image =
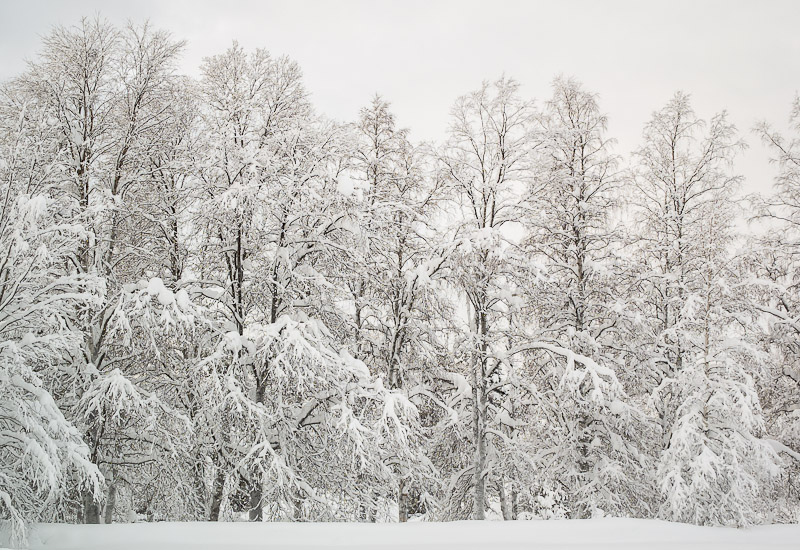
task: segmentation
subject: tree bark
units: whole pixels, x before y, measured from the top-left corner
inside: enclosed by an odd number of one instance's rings
[[[90,492],[85,492],[83,496],[84,520],[85,524],[100,524],[100,512],[99,503],[95,500],[94,495]]]
[[[83,505],[83,519],[85,524],[100,524],[100,504],[92,490],[85,490],[82,495]],[[93,464],[97,465],[99,461],[99,444],[101,433],[99,426],[98,428],[97,412],[93,411],[89,416],[88,420],[89,428],[85,437],[91,448],[90,459]]]
[[[398,520],[401,524],[407,522],[408,518],[408,491],[404,480],[400,478],[399,484],[398,507]]]
[[[113,514],[116,502],[116,495],[117,491],[116,484],[112,481],[109,485],[108,490],[107,497],[104,510],[104,516],[103,523],[107,524],[111,524],[113,521]]]
[[[224,472],[221,468],[217,470],[213,484],[210,503],[209,504],[208,521],[219,521],[220,510],[222,502],[225,482],[225,476]]]
[[[497,482],[498,489],[501,508],[501,512],[504,520],[508,521],[512,519],[510,506],[509,505],[504,481],[501,477]]]
[[[248,517],[249,521],[254,521],[259,522],[263,521],[263,514],[262,501],[263,491],[260,479],[253,479],[250,484],[251,485],[249,493],[249,506]],[[256,474],[254,477],[258,478],[261,477]]]
[[[511,497],[512,502],[511,503],[511,508],[512,520],[517,520],[519,516],[518,512],[518,492],[516,488],[512,488]]]
[[[248,517],[249,521],[254,521],[259,522],[263,521],[263,507],[262,503],[263,495],[263,487],[261,474],[256,467],[250,473],[249,486]],[[256,378],[256,386],[255,401],[259,404],[263,403],[266,390],[265,384],[266,378],[266,373],[256,371],[254,374]]]
[[[486,452],[485,413],[485,367],[487,326],[485,313],[476,311],[477,328],[476,332],[480,339],[479,348],[476,354],[473,370],[473,393],[474,403],[473,412],[474,434],[476,441],[476,452],[474,470],[474,508],[475,520],[485,520],[485,486]]]

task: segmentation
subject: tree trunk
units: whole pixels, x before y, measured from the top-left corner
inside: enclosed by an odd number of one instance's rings
[[[473,396],[475,401],[473,415],[473,419],[476,442],[476,449],[474,469],[474,509],[475,519],[481,520],[485,520],[485,478],[484,473],[486,460],[485,437],[481,415],[481,407],[480,390],[477,384],[477,380],[474,380]]]
[[[259,522],[263,521],[263,505],[262,501],[263,495],[263,487],[261,473],[257,468],[252,468],[249,477],[249,483],[248,520]],[[256,383],[255,401],[259,404],[263,403],[266,390],[265,381],[266,377],[265,373],[254,372]]]
[[[398,520],[401,524],[407,522],[408,518],[408,491],[404,480],[400,478],[399,484],[398,507]]]
[[[203,469],[200,456],[196,456],[194,465],[192,469],[192,479],[195,496],[195,501],[193,509],[193,518],[202,520],[206,513],[209,502],[207,491],[204,480]]]
[[[94,495],[90,492],[85,492],[83,495],[83,512],[84,522],[87,524],[100,524],[100,510],[99,503],[95,500]]]
[[[104,510],[104,524],[111,524],[113,521],[113,514],[115,506],[117,489],[115,482],[110,482],[108,489],[107,497]]]
[[[512,520],[517,520],[519,516],[518,513],[518,492],[516,488],[512,488],[511,498],[512,502],[511,503],[511,508]]]
[[[587,481],[586,477],[591,468],[590,457],[591,434],[589,431],[589,427],[592,421],[591,417],[585,416],[581,416],[578,422],[578,428],[580,432],[578,439],[578,452],[579,450],[578,465],[579,477],[581,485],[585,485]],[[571,516],[575,519],[587,519],[591,514],[589,509],[585,504],[581,503],[576,505],[572,511]]]
[[[376,506],[372,504],[369,508],[368,513],[368,520],[371,524],[376,522]],[[370,495],[371,497],[375,496],[374,492],[370,490]]]
[[[501,512],[504,520],[508,521],[512,519],[511,513],[511,509],[509,505],[504,481],[501,476],[497,483],[501,508]]]
[[[485,418],[486,410],[484,405],[485,397],[485,367],[487,327],[485,313],[476,311],[477,333],[480,338],[479,348],[476,353],[473,368],[473,396],[474,400],[473,413],[474,434],[476,442],[476,450],[474,470],[474,508],[475,520],[485,520],[485,489],[486,449]]]
[[[90,452],[89,459],[94,465],[99,465],[99,449],[102,430],[98,425],[98,415],[97,411],[92,411],[87,418],[88,429],[85,436],[85,440],[90,447]],[[83,519],[85,524],[100,524],[100,503],[96,499],[94,492],[90,490],[86,490],[82,495],[83,505]],[[94,353],[90,356],[94,358]]]
[[[219,521],[220,510],[222,502],[225,482],[225,476],[224,472],[221,468],[217,470],[213,484],[210,503],[209,504],[208,521]]]
[[[251,521],[261,522],[263,519],[263,514],[262,501],[263,491],[259,474],[255,474],[254,477],[259,479],[255,479],[250,482],[248,519]]]

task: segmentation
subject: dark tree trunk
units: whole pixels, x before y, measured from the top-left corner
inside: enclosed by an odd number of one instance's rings
[[[263,492],[260,479],[254,479],[250,484],[248,511],[248,517],[249,521],[255,521],[259,522],[263,520],[262,498]],[[255,478],[259,477],[256,473]]]
[[[83,512],[84,522],[87,524],[100,524],[100,509],[99,504],[95,499],[93,493],[89,492],[85,492],[83,496]]]
[[[214,481],[212,489],[211,500],[209,505],[208,520],[211,521],[219,521],[220,510],[222,502],[225,482],[225,475],[222,469],[218,469]]]
[[[116,484],[113,482],[109,484],[107,497],[105,506],[104,511],[104,524],[111,524],[113,521],[113,514],[116,502],[116,495],[117,491]]]

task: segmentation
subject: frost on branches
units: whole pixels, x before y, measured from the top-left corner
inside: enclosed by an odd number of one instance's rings
[[[628,516],[717,525],[796,521],[800,507],[800,346],[798,141],[760,123],[757,132],[773,152],[779,171],[774,195],[747,198],[754,220],[770,226],[749,236],[737,233],[742,215],[735,164],[744,143],[724,112],[706,120],[694,113],[689,96],[680,92],[651,116],[635,154],[617,151],[598,97],[573,78],[555,78],[549,99],[534,103],[510,77],[486,82],[454,102],[445,141],[416,144],[383,97],[375,95],[351,123],[333,121],[315,111],[296,61],[237,45],[204,60],[197,80],[177,73],[183,43],[147,24],[117,28],[99,19],[83,19],[76,27],[55,27],[26,71],[0,87],[0,521],[20,543],[30,522],[222,521],[384,521]],[[796,133],[800,107],[795,104],[791,131]]]
[[[57,219],[63,204],[54,198],[53,167],[47,155],[50,146],[39,130],[46,124],[42,113],[23,104],[12,120],[8,115],[10,97],[5,99],[3,124],[0,128],[0,251],[0,408],[0,520],[10,521],[12,542],[25,539],[26,524],[31,521],[51,521],[57,519],[75,490],[84,490],[94,494],[99,492],[103,478],[89,456],[89,449],[74,424],[66,418],[49,390],[54,371],[70,370],[70,351],[81,346],[80,334],[73,329],[76,312],[83,304],[95,302],[94,282],[91,278],[61,273],[61,268],[71,247],[82,235],[81,228]],[[40,172],[30,170],[39,162],[45,163]]]

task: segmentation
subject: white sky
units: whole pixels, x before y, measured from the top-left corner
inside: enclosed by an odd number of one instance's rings
[[[638,145],[643,123],[679,89],[692,93],[695,110],[705,118],[726,108],[751,147],[736,166],[746,178],[745,191],[768,190],[776,169],[767,163],[768,153],[750,130],[757,120],[766,119],[784,129],[793,97],[800,88],[800,1],[551,1],[547,2],[489,1],[259,1],[90,1],[0,0],[0,80],[20,73],[39,48],[40,37],[56,24],[74,25],[82,15],[100,14],[116,24],[147,19],[189,42],[184,55],[184,71],[195,76],[203,57],[224,51],[235,38],[246,48],[264,47],[274,54],[286,54],[299,61],[317,110],[338,120],[352,120],[376,91],[391,101],[400,125],[411,129],[415,140],[439,140],[445,136],[449,110],[455,98],[504,73],[521,82],[524,95],[542,100],[549,96],[549,84],[556,74],[574,75],[600,96],[601,107],[610,118],[610,135],[618,140],[618,152],[626,155]]]

